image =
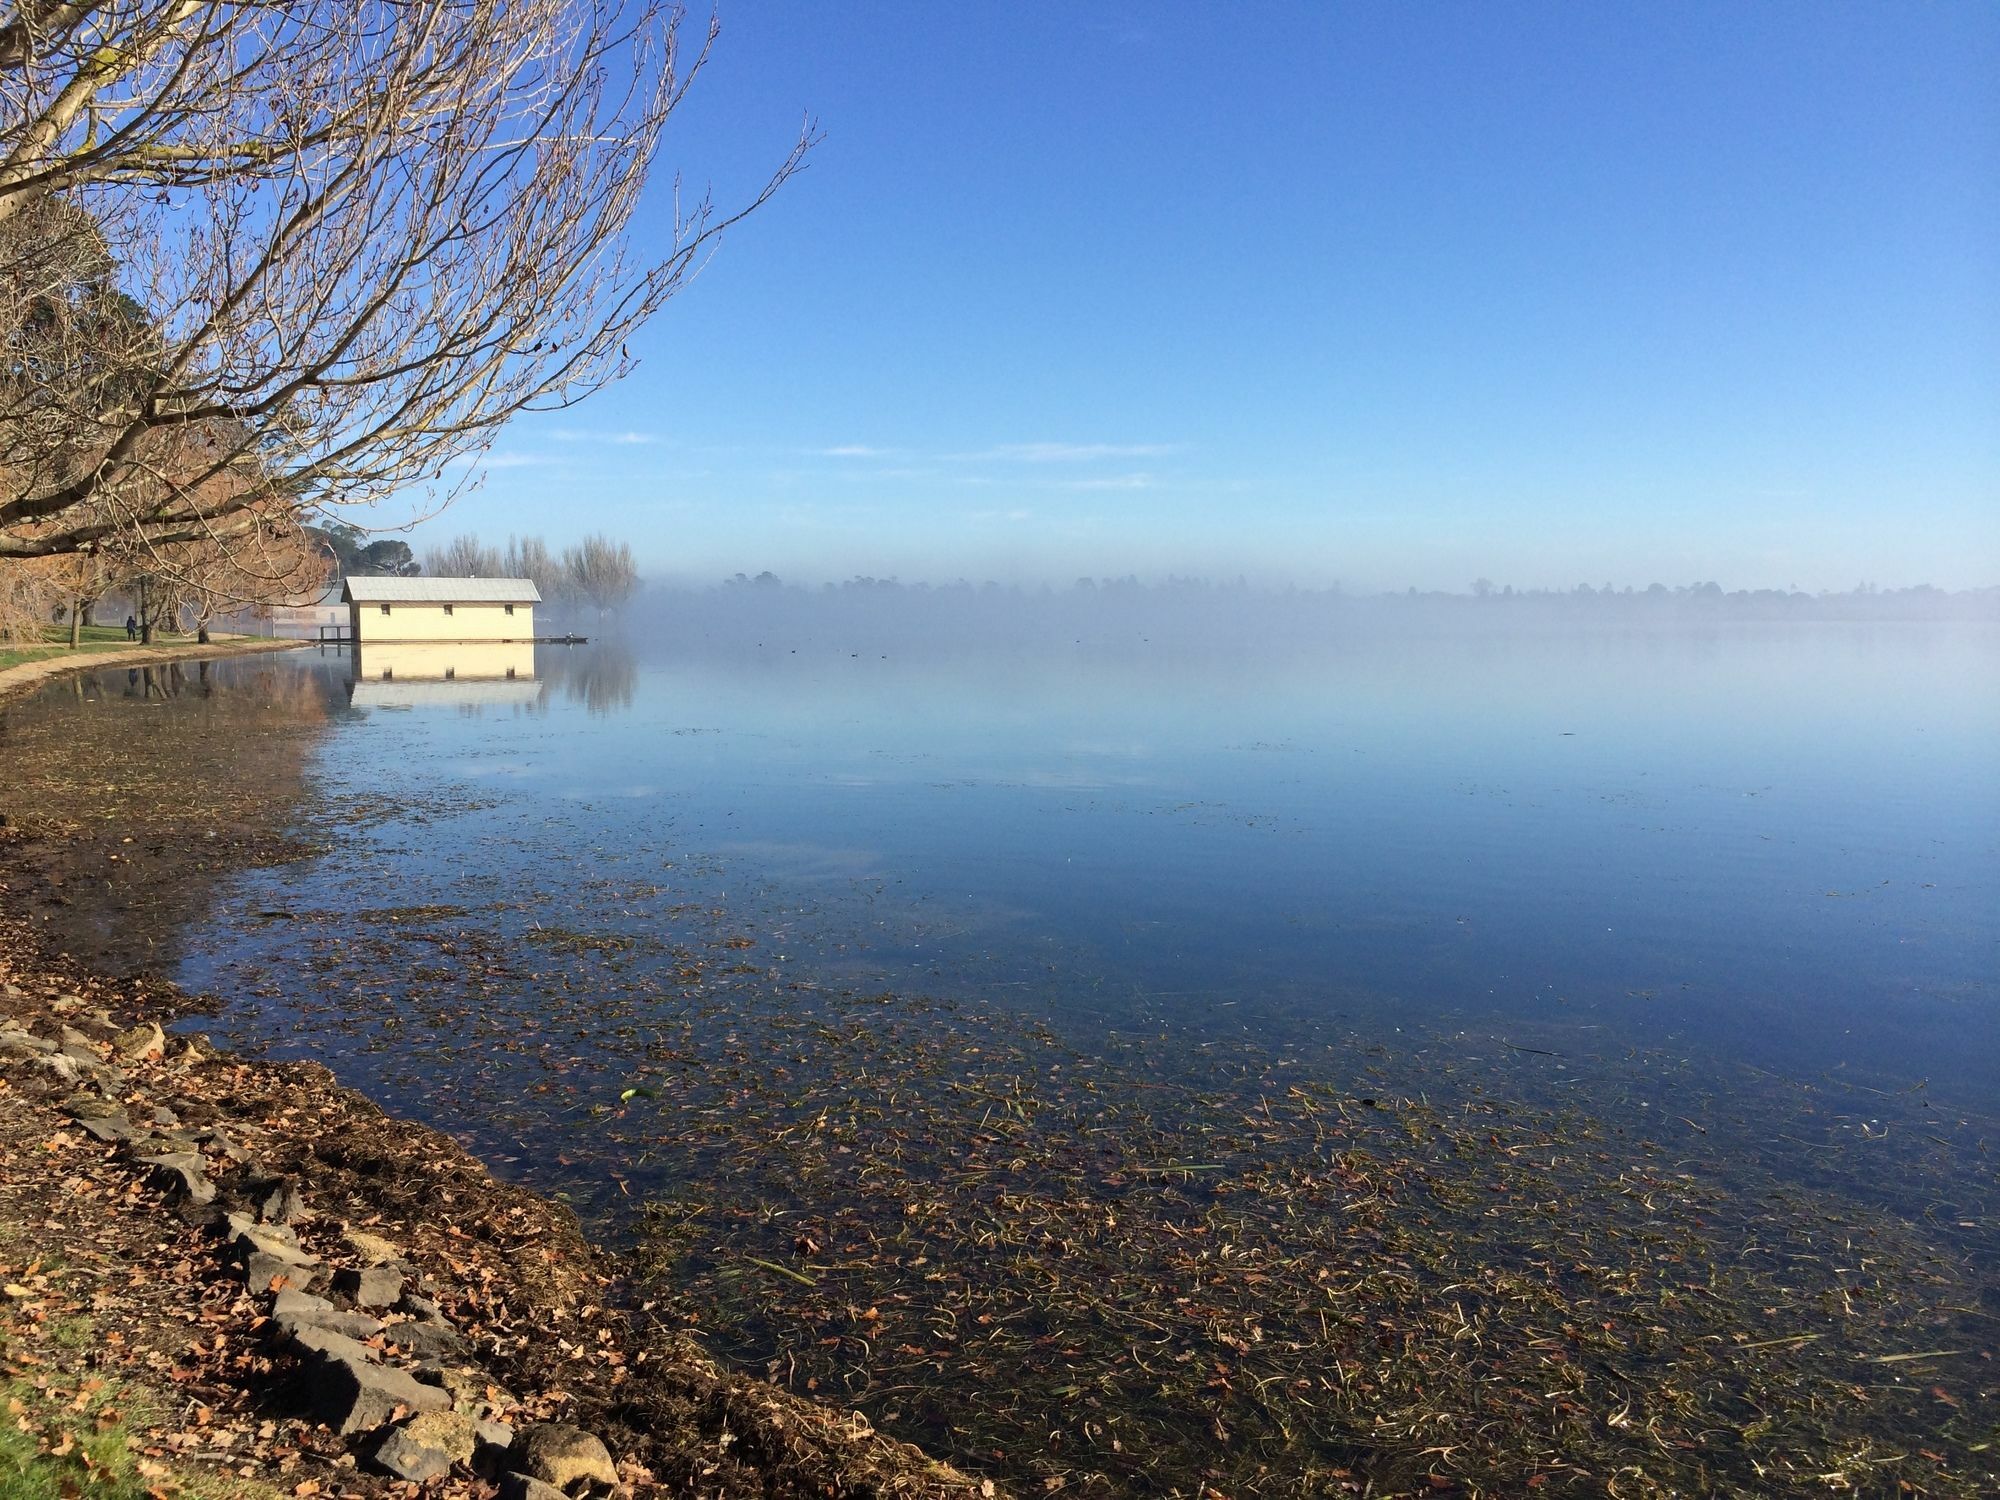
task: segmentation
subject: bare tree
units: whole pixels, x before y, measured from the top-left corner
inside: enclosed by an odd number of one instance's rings
[[[294,512],[280,505],[268,505],[256,511],[260,524],[255,530],[222,540],[209,537],[159,548],[165,620],[191,619],[199,642],[206,643],[213,618],[242,608],[303,603],[322,594],[336,563],[328,549],[304,529]]]
[[[42,573],[50,590],[60,601],[69,625],[69,644],[73,649],[81,645],[81,633],[91,610],[115,585],[115,571],[106,557],[98,553],[77,553],[44,559],[18,566],[31,567]]]
[[[536,536],[517,538],[510,535],[501,564],[504,576],[529,579],[545,601],[553,603],[563,599],[564,571],[560,562],[551,552],[543,538]]]
[[[516,411],[566,405],[630,368],[626,339],[681,286],[720,232],[763,202],[804,161],[810,126],[746,206],[721,214],[706,196],[676,210],[668,242],[636,253],[625,234],[666,124],[714,43],[714,24],[684,59],[678,9],[655,0],[0,0],[0,559],[80,551],[119,537],[136,549],[247,536],[262,524],[251,487],[208,482],[233,472],[255,473],[292,508],[370,501],[416,486],[445,501],[477,476],[473,459]],[[194,428],[226,436],[191,473],[161,463],[159,441]]]
[[[574,597],[587,600],[602,614],[621,607],[638,587],[640,581],[629,543],[613,541],[602,535],[590,535],[577,545],[564,550],[561,560],[569,591]]]
[[[463,533],[444,546],[428,549],[423,558],[423,574],[438,577],[472,577],[493,578],[507,576],[500,553],[490,545],[482,542],[475,534]]]

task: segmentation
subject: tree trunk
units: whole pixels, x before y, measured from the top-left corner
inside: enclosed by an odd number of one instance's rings
[[[70,623],[69,646],[73,650],[80,646],[81,628],[84,620],[85,608],[81,603],[77,603],[70,609]]]

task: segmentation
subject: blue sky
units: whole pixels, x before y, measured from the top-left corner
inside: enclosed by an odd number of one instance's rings
[[[807,171],[742,227],[642,338],[640,372],[570,412],[519,421],[494,446],[485,485],[417,534],[610,531],[631,539],[651,575],[699,580],[768,567],[787,577],[1042,578],[1174,572],[1377,587],[1460,587],[1480,573],[1524,585],[1717,579],[1729,586],[2000,582],[2000,50],[2000,7],[1982,4],[1008,5],[724,3],[717,54],[669,134],[658,199],[637,237],[663,237],[671,168],[727,205],[750,193],[810,112],[826,134]]]

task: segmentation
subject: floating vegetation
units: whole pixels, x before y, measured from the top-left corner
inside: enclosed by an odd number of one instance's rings
[[[1430,1055],[1370,1058],[1346,1049],[1207,1048],[1196,1069],[1158,1038],[1121,1037],[1084,1054],[1000,1015],[953,1013],[919,1028],[883,1000],[768,1024],[773,1085],[744,1075],[661,1090],[630,1136],[682,1163],[683,1190],[645,1205],[642,1256],[658,1292],[717,1348],[787,1384],[832,1394],[958,1461],[1082,1493],[1186,1495],[1856,1492],[1978,1493],[1993,1481],[1995,1309],[1968,1243],[1943,1244],[1888,1215],[1795,1189],[1696,1153],[1699,1124],[1651,1138],[1608,1126],[1582,1109],[1530,1105],[1535,1080]]]

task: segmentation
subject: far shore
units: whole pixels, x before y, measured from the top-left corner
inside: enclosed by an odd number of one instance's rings
[[[50,654],[0,668],[0,701],[32,689],[49,679],[74,670],[160,664],[298,649],[311,643],[303,641],[215,634],[207,645],[194,642],[89,648],[52,647]]]

